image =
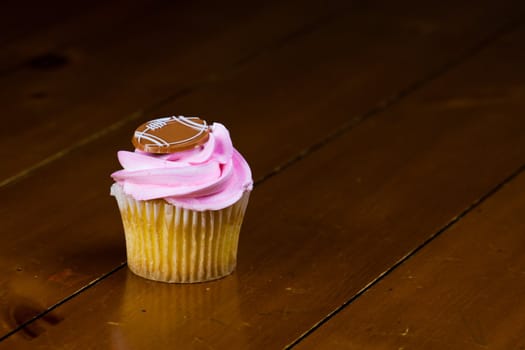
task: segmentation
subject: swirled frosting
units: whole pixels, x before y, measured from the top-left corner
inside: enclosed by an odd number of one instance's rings
[[[194,210],[220,210],[237,202],[246,191],[251,191],[253,184],[251,172],[248,164],[239,152],[233,147],[228,130],[221,123],[214,123],[210,128],[209,138],[205,144],[189,150],[166,154],[156,154],[144,152],[135,148],[135,152],[123,151],[118,151],[118,159],[124,169],[114,172],[111,176],[122,188],[124,192],[137,200],[163,199],[171,204]]]

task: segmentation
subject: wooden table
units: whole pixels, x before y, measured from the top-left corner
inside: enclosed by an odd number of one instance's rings
[[[208,2],[96,1],[73,3],[64,1],[25,3],[10,0],[0,14],[0,101],[3,109],[0,133],[0,349],[366,349],[525,349],[525,3],[521,1],[333,1],[327,2],[269,1],[252,4],[235,1]],[[174,285],[152,282],[134,276],[126,267],[123,231],[115,200],[109,196],[110,173],[119,168],[115,151],[130,148],[131,131],[146,119],[169,114],[198,115],[229,127],[234,143],[251,164],[256,182],[241,234],[237,269],[233,275],[215,282],[191,285]]]

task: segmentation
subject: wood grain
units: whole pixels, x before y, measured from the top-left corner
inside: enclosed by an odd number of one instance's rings
[[[525,304],[524,300],[525,280],[525,258],[523,254],[525,223],[525,175],[521,174],[518,178],[506,185],[497,193],[474,210],[457,224],[442,234],[402,265],[299,344],[298,349],[499,349],[525,349]]]
[[[525,163],[525,124],[519,112],[524,107],[521,95],[525,73],[521,66],[525,31],[521,30],[500,40],[469,62],[462,65],[380,114],[366,120],[353,129],[258,186],[253,194],[241,237],[238,269],[233,276],[214,283],[186,286],[168,286],[139,279],[122,269],[49,313],[59,320],[55,325],[40,319],[29,327],[0,343],[0,348],[82,348],[93,346],[101,349],[145,344],[161,347],[167,344],[184,348],[273,348],[287,345],[356,293]],[[45,249],[28,234],[6,249],[15,254],[6,260],[23,259],[22,240],[26,249],[45,254],[39,258],[53,267],[35,265],[48,284],[34,282],[32,299],[44,303],[69,290],[66,286],[54,287],[54,280],[63,285],[68,278],[48,278],[50,270],[75,263],[72,273],[103,271],[122,255],[119,223],[110,199],[105,197],[104,188],[93,176],[111,161],[106,151],[114,147],[114,139],[100,139],[89,149],[79,149],[74,154],[39,172],[40,176],[24,183],[26,193],[37,188],[45,199],[52,194],[52,186],[59,186],[67,193],[79,179],[90,190],[90,197],[74,196],[58,210],[65,210],[70,218],[62,231],[47,240],[54,240]],[[49,182],[50,175],[72,173],[70,184]],[[16,189],[5,188],[2,195],[12,207]],[[54,206],[29,209],[51,216],[57,210]],[[62,253],[63,259],[50,260],[51,247]],[[79,177],[76,159],[82,159],[86,174]],[[13,272],[15,283],[30,276]],[[64,217],[62,213],[45,221],[52,224]],[[105,248],[104,253],[98,256],[96,250]],[[246,151],[258,145],[246,144]],[[67,210],[67,206],[75,208],[76,213]]]
[[[179,101],[183,113],[203,107],[205,114],[224,116],[223,122],[230,127],[236,145],[249,157],[257,179],[262,177],[336,129],[338,124],[356,122],[348,116],[364,113],[424,76],[463,51],[465,42],[470,45],[483,34],[485,15],[481,10],[468,24],[459,16],[437,6],[431,11],[422,8],[409,15],[402,8],[383,6],[382,26],[377,27],[378,7],[364,8],[337,21],[313,36],[276,51],[274,58],[270,54],[224,81]],[[6,291],[5,304],[23,304],[30,300],[33,306],[15,320],[10,316],[6,331],[71,294],[124,262],[123,240],[115,204],[107,194],[110,181],[108,174],[118,168],[114,152],[129,145],[129,136],[137,124],[130,123],[85,148],[81,148],[23,181],[2,191],[4,200],[0,212],[4,224],[2,228],[3,284]],[[439,26],[443,31],[429,36],[415,37],[416,28],[404,29],[406,24],[422,18]],[[429,43],[435,34],[435,40],[451,39],[445,53],[442,48],[431,54]],[[340,44],[345,38],[363,50],[357,57],[350,45],[341,49]],[[379,68],[385,81],[379,88],[372,78]],[[464,29],[465,38],[457,36],[453,24]],[[377,51],[385,53],[391,52],[387,66]],[[406,44],[393,52],[392,41]],[[280,144],[279,149],[267,153],[271,144]],[[74,127],[80,131],[83,120],[75,120]],[[328,114],[334,119],[327,124],[322,117]],[[313,55],[312,52],[331,52],[331,55]],[[290,137],[288,130],[297,130],[297,124],[301,129]],[[17,161],[18,157],[9,157],[8,165]],[[30,206],[19,198],[32,198]],[[173,111],[178,104],[166,105]],[[277,72],[280,78],[276,84],[274,76]],[[358,28],[367,39],[356,33]],[[499,23],[504,23],[507,18],[501,17]]]
[[[128,2],[120,0],[100,1],[80,1],[73,4],[60,0],[56,0],[43,4],[33,1],[7,6],[7,10],[0,15],[6,28],[7,39],[0,43],[3,48],[0,58],[3,73],[7,75],[12,67],[20,69],[20,64],[27,63],[30,58],[53,52],[66,54],[68,50],[94,53],[105,50],[112,45],[123,46],[122,40],[127,39],[127,44],[135,44],[133,34],[140,32],[146,36],[158,35],[160,30],[165,30],[166,40],[172,34],[174,39],[180,39],[170,45],[181,48],[183,36],[179,32],[184,27],[185,38],[199,40],[200,35],[212,29],[217,29],[219,19],[217,15],[223,15],[223,21],[235,23],[243,15],[248,15],[262,9],[259,5],[251,10],[234,1],[225,2],[222,11],[210,1],[195,1],[190,4],[182,2],[140,1]],[[226,10],[237,4],[237,9]],[[223,23],[222,28],[228,27]],[[103,36],[105,40],[99,40]]]
[[[248,159],[255,159],[251,167],[257,179],[264,177],[270,169],[279,168],[309,148],[323,141],[327,136],[337,132],[342,125],[348,128],[357,123],[370,112],[385,108],[419,85],[470,54],[470,50],[492,35],[488,31],[501,27],[512,17],[501,8],[488,10],[478,7],[475,13],[469,4],[460,4],[452,11],[441,3],[426,3],[424,7],[413,1],[395,4],[383,1],[352,9],[348,14],[334,19],[312,32],[282,46],[231,72],[215,83],[211,83],[194,93],[178,97],[150,110],[150,115],[165,115],[174,112],[189,115],[198,113],[209,120],[219,120],[228,126],[236,144],[240,145]],[[271,149],[278,142],[279,148],[270,152],[263,152],[252,144]],[[425,23],[434,30],[424,31],[414,23]],[[493,20],[501,15],[500,22],[495,21],[487,28],[488,13]],[[518,6],[512,10],[517,15]],[[329,116],[329,123],[323,116]]]
[[[287,113],[291,117],[277,118],[280,122],[276,127],[291,127],[302,122],[302,113],[292,112],[306,102],[350,101],[349,95],[367,106],[363,109],[347,109],[357,103],[349,103],[333,113],[346,119],[350,113],[367,111],[370,105],[397,95],[399,90],[427,75],[477,44],[519,13],[517,1],[481,2],[474,7],[459,3],[452,12],[449,6],[438,2],[426,4],[424,9],[418,2],[408,1],[395,5],[382,1],[363,4],[299,5],[295,2],[274,2],[257,9],[234,6],[227,11],[223,3],[212,6],[198,2],[192,5],[151,5],[145,9],[139,5],[117,16],[87,17],[71,30],[79,36],[78,41],[66,42],[51,52],[59,67],[50,71],[34,69],[30,67],[13,72],[2,79],[2,86],[9,87],[0,97],[4,115],[9,117],[9,127],[0,130],[3,146],[0,150],[0,156],[9,160],[0,170],[3,183],[8,182],[28,169],[45,164],[112,127],[119,127],[122,120],[150,118],[152,114],[179,111],[194,113],[209,112],[221,120],[226,113],[213,107],[226,95],[214,86],[208,95],[191,94],[194,101],[178,108],[180,96],[205,88],[215,81],[227,80],[239,69],[268,56],[275,56],[261,71],[267,82],[271,74],[284,75],[289,79],[301,79],[303,74],[313,71],[308,82],[285,89],[278,84],[284,79],[272,79],[275,85],[265,86],[254,80],[229,85],[227,112],[235,112],[245,107],[243,118],[254,113],[254,104],[244,105],[245,96],[278,98],[286,103],[279,105],[267,102],[264,106],[281,108],[264,111],[270,116]],[[282,61],[270,52],[310,35],[315,36],[310,45],[302,45],[288,50]],[[11,158],[10,152],[21,145],[32,150]],[[332,29],[319,34],[317,30],[334,21]],[[86,23],[97,23],[100,27],[93,31]],[[325,104],[312,106],[318,113]],[[294,145],[283,145],[290,151]],[[236,99],[231,93],[240,93]],[[308,96],[302,92],[309,88]],[[378,90],[376,95],[367,93]]]
[[[310,4],[299,6],[293,1],[277,1],[259,5],[240,6],[238,0],[227,3],[195,2],[180,2],[138,3],[122,12],[117,5],[107,11],[88,13],[78,24],[66,22],[59,32],[73,34],[62,34],[50,44],[46,44],[47,36],[36,41],[51,49],[47,52],[31,42],[24,61],[31,63],[2,76],[0,82],[4,88],[0,96],[0,102],[4,107],[3,113],[10,126],[0,130],[3,145],[0,156],[5,157],[22,145],[33,152],[22,152],[1,167],[0,180],[5,180],[72,147],[89,139],[92,135],[121,121],[138,118],[155,106],[171,97],[187,93],[257,55],[293,34],[297,35],[303,27],[313,25],[330,11],[337,11],[339,5],[325,6]],[[118,16],[112,16],[113,11],[119,12]],[[53,32],[47,35],[55,38]]]

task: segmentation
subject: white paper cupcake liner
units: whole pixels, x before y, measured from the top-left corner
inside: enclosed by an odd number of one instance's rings
[[[189,283],[213,280],[230,274],[235,269],[239,234],[249,197],[249,192],[245,192],[239,201],[228,207],[221,210],[196,211],[174,206],[161,199],[157,200],[139,201],[124,193],[120,185],[114,183],[110,192],[116,197],[121,214],[125,233],[128,265],[135,274],[153,280],[177,283]]]

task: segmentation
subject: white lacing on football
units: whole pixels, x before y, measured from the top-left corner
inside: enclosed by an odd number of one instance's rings
[[[147,129],[144,131],[151,130],[155,130],[166,126],[168,121],[172,118],[169,117],[165,117],[167,118],[161,118],[153,120],[147,124]]]

